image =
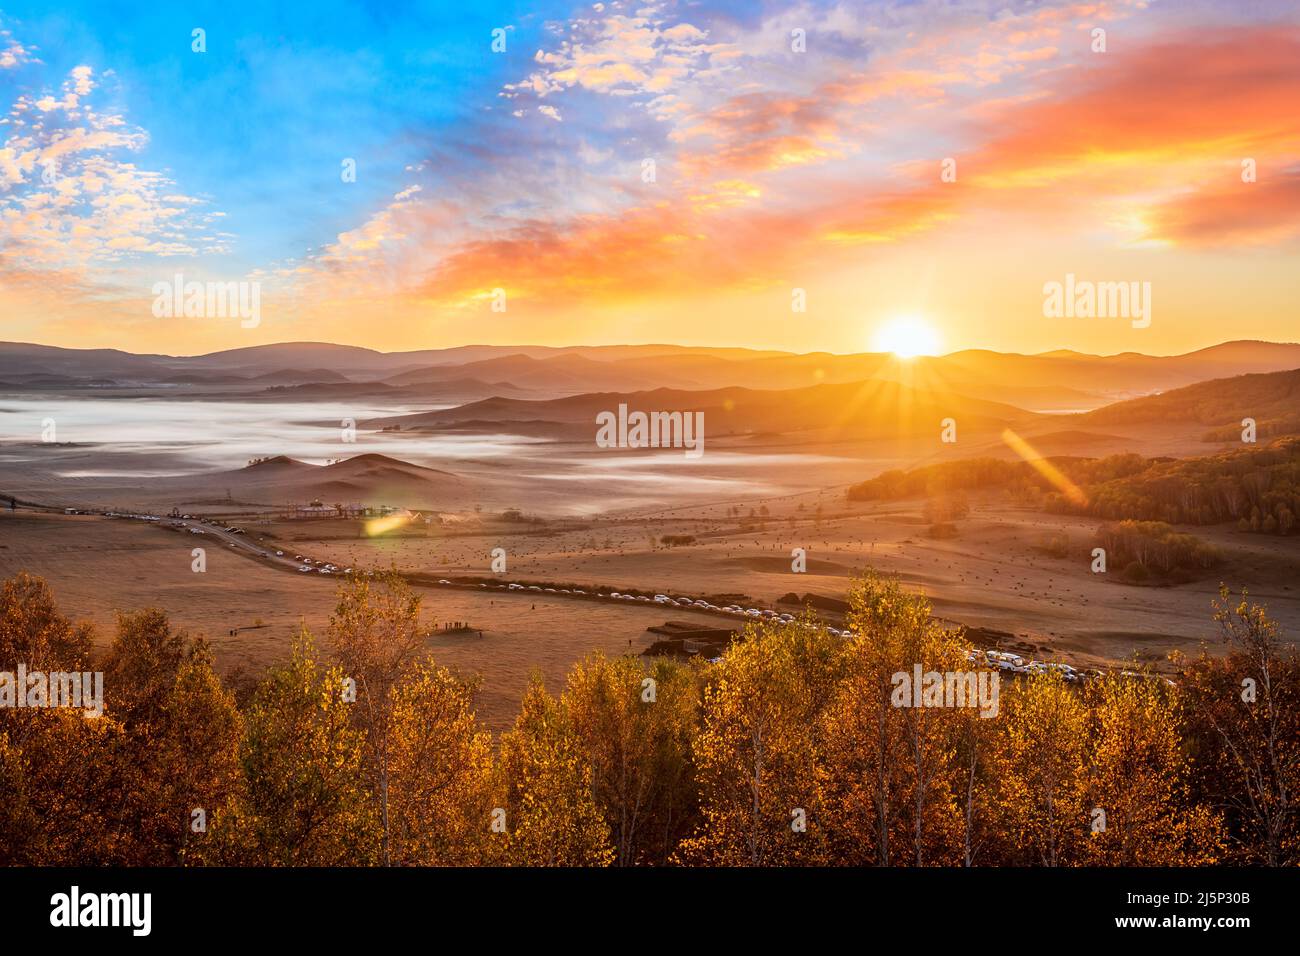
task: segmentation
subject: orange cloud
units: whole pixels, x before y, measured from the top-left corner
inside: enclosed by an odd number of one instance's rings
[[[604,301],[662,295],[671,298],[709,291],[761,288],[790,280],[814,262],[819,267],[848,247],[871,243],[891,242],[929,228],[949,217],[947,194],[933,191],[832,199],[815,208],[777,211],[745,203],[663,203],[634,209],[617,216],[591,216],[566,225],[534,222],[503,237],[468,244],[447,258],[422,287],[419,298],[444,306],[463,306],[481,301],[492,288],[505,288],[508,297],[560,305],[577,301]],[[738,183],[727,181],[723,195],[746,194]]]
[[[1300,235],[1300,172],[1284,172],[1271,179],[1267,172],[1255,183],[1242,183],[1235,168],[1228,174],[1234,185],[1198,192],[1181,199],[1163,204],[1147,215],[1148,238],[1198,246],[1276,242]]]
[[[1283,151],[1292,155],[1300,146],[1300,30],[1273,27],[1217,33],[1210,41],[1195,37],[1153,45],[1132,53],[1097,54],[1094,67],[1068,81],[1071,88],[1065,95],[1011,107],[991,119],[998,127],[1011,130],[963,163],[984,186],[1047,184],[1109,164],[1144,167],[1152,184],[1170,183],[1170,166],[1195,158],[1220,160]]]

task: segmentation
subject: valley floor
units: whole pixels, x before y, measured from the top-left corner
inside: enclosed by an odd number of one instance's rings
[[[1037,513],[995,498],[976,499],[956,538],[930,539],[917,502],[848,507],[841,496],[812,492],[749,502],[738,518],[729,505],[695,506],[582,521],[552,521],[517,528],[469,521],[457,529],[417,526],[382,537],[365,537],[359,523],[340,520],[245,522],[249,542],[349,567],[403,570],[455,585],[422,588],[427,623],[467,622],[471,631],[434,635],[429,646],[440,662],[481,676],[480,713],[495,730],[509,723],[530,673],[537,668],[554,690],[574,661],[598,649],[608,654],[643,651],[656,637],[645,630],[672,618],[714,627],[739,623],[710,613],[536,592],[507,593],[466,581],[490,575],[491,550],[503,548],[509,565],[501,580],[591,589],[598,586],[751,602],[769,608],[790,591],[843,598],[853,575],[874,566],[925,592],[940,618],[1005,633],[1003,648],[1081,666],[1115,666],[1135,659],[1168,669],[1167,655],[1176,649],[1190,654],[1216,638],[1210,607],[1221,580],[1263,602],[1293,641],[1300,631],[1300,544],[1294,539],[1240,534],[1229,526],[1189,529],[1225,552],[1225,564],[1201,580],[1175,587],[1134,587],[1089,570],[1089,547],[1097,521]],[[0,513],[0,578],[24,569],[48,579],[64,614],[96,622],[101,643],[111,636],[113,611],[161,605],[179,627],[209,637],[221,669],[256,672],[284,656],[300,625],[324,636],[339,580],[271,565],[215,538],[200,538],[144,522],[21,511]],[[1070,543],[1066,557],[1051,557],[1040,546],[1051,536],[1064,534]],[[207,571],[191,571],[191,548],[205,545]],[[793,548],[807,550],[807,572],[791,571]],[[659,543],[665,534],[694,537],[694,543],[669,547]]]

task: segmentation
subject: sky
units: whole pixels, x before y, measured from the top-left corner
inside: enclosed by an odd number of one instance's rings
[[[1300,340],[1300,17],[1293,2],[932,2],[420,3],[140,4],[0,2],[0,340],[184,355],[284,341],[332,341],[389,351],[462,345],[664,343],[843,352],[912,345],[913,349],[1181,353],[1230,339]],[[180,283],[238,283],[257,316],[160,314],[160,288]],[[1143,316],[1049,310],[1047,288],[1071,283],[1129,283]]]

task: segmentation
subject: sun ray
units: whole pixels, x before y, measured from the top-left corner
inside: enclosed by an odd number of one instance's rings
[[[1086,506],[1088,502],[1086,494],[1064,474],[1047,460],[1023,438],[1009,428],[1002,432],[1002,440],[1025,461],[1073,503],[1080,506]]]

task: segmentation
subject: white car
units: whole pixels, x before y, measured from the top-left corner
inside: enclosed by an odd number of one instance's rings
[[[275,552],[276,556],[283,556],[285,552],[278,550]]]
[[[437,582],[441,585],[448,585],[452,583],[449,580],[445,579],[441,579]]]

